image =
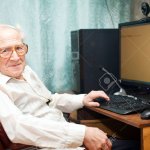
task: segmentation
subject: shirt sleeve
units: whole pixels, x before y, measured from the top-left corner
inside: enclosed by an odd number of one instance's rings
[[[23,114],[14,104],[9,98],[9,97],[2,92],[0,90],[0,98],[1,96],[0,105],[0,122],[1,122],[6,133],[11,141],[15,143],[19,143],[41,147],[56,148],[74,148],[78,147],[82,145],[85,133],[85,126],[72,123],[64,122],[60,122],[49,120],[42,118],[38,118],[31,115]]]
[[[53,106],[59,109],[63,112],[69,113],[73,111],[83,107],[84,106],[83,103],[83,99],[85,95],[86,94],[80,94],[76,95],[72,94],[59,94],[55,93],[57,94],[52,94],[52,102],[48,104],[51,106]]]
[[[46,87],[43,82],[42,82],[34,71],[28,66],[26,66],[26,76],[29,76],[30,75],[29,79],[32,79],[32,83],[34,81],[35,86],[37,83],[38,85],[36,87],[39,85],[40,86],[42,90],[38,92],[41,94],[44,93],[43,97],[47,97],[47,99],[51,99],[51,103],[49,103],[50,107],[55,107],[59,109],[63,112],[69,113],[73,111],[83,107],[83,96],[84,98],[85,94],[77,94],[79,95],[71,94],[57,94],[59,93],[51,94],[51,93]],[[43,89],[43,93],[42,91]]]

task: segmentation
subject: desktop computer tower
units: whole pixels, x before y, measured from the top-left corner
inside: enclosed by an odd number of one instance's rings
[[[79,93],[87,93],[91,91],[92,90],[103,90],[107,93],[109,94],[110,90],[114,85],[114,80],[117,80],[119,77],[119,33],[118,29],[79,29],[81,30],[72,31],[71,34],[71,42],[72,54],[73,74],[74,86],[73,91]],[[105,70],[103,69],[98,69],[101,68],[105,68]],[[108,71],[107,73],[104,71]]]

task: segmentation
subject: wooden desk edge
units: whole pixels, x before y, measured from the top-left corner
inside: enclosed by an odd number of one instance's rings
[[[136,114],[122,115],[115,113],[114,113],[110,111],[99,108],[93,107],[86,107],[89,109],[96,112],[104,115],[117,120],[133,126],[139,128],[143,128],[148,126],[149,128],[150,124],[150,120],[143,120],[140,118],[140,114]]]

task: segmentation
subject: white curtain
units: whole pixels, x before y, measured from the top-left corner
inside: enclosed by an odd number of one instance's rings
[[[62,92],[71,90],[74,85],[72,78],[71,50],[70,31],[74,30],[92,28],[117,28],[119,22],[125,22],[130,20],[130,14],[131,0],[0,0],[0,23],[15,25],[19,26],[24,33],[26,38],[25,41],[29,46],[29,52],[27,55],[27,63],[36,71],[39,76],[44,82],[47,87],[53,92]]]

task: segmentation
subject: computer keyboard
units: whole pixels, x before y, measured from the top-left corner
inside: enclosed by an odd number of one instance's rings
[[[145,109],[150,108],[150,101],[146,99],[130,96],[126,95],[128,96],[116,95],[109,95],[110,99],[110,101],[105,100],[101,98],[96,99],[100,104],[100,108],[101,108],[120,114],[127,114],[139,112],[143,111]]]

